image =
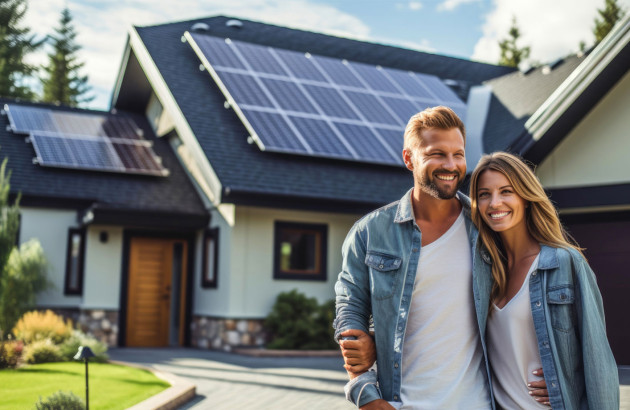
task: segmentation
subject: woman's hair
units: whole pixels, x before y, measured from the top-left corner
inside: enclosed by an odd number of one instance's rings
[[[507,290],[507,257],[500,236],[489,227],[483,220],[478,208],[478,186],[481,175],[488,170],[499,172],[506,177],[517,195],[526,201],[528,205],[525,210],[526,225],[529,233],[533,239],[542,244],[554,247],[572,248],[582,252],[575,242],[565,230],[561,224],[556,210],[547,196],[540,182],[532,170],[520,157],[504,152],[496,152],[482,157],[472,174],[470,182],[471,212],[473,222],[478,228],[481,241],[490,254],[492,261],[492,272],[494,283],[491,295],[491,301],[497,301],[504,297]]]

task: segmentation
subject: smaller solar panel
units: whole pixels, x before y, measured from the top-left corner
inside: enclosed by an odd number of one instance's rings
[[[39,164],[43,166],[79,169],[164,176],[168,175],[168,171],[162,167],[159,160],[154,154],[148,141],[142,141],[126,139],[111,139],[107,137],[91,136],[68,136],[56,133],[32,132],[29,137],[33,144]]]

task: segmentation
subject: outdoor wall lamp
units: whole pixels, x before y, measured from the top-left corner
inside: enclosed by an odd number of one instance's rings
[[[75,360],[79,360],[83,359],[85,362],[85,386],[86,391],[85,395],[86,399],[86,410],[89,410],[89,398],[88,375],[88,361],[90,357],[95,357],[95,355],[92,351],[88,346],[80,346],[77,353],[74,357]]]

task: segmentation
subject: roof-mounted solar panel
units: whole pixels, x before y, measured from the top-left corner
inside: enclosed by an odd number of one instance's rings
[[[206,34],[186,32],[184,36],[225,96],[228,103],[235,111],[260,149],[278,152],[393,165],[403,165],[401,158],[404,128],[410,116],[431,106],[448,105],[461,115],[466,112],[466,104],[437,77],[292,51],[215,37]]]
[[[162,166],[160,159],[153,150],[151,142],[143,139],[140,130],[132,119],[126,116],[53,110],[42,107],[23,106],[14,104],[6,104],[4,110],[8,114],[11,130],[16,133],[28,134],[36,154],[36,162],[42,166],[160,176],[167,176],[170,172]]]

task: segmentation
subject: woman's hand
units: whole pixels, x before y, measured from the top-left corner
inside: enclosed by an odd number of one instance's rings
[[[353,340],[340,340],[339,342],[344,360],[344,367],[351,379],[356,377],[370,369],[376,360],[376,351],[374,341],[370,335],[360,330],[351,329],[340,333],[341,337],[353,337],[357,339]]]
[[[544,378],[543,368],[532,371],[534,375],[539,377],[543,377],[543,380],[537,381],[533,381],[528,383],[527,387],[531,389],[529,393],[536,401],[542,404],[546,405],[550,405],[549,398],[549,394],[547,388],[546,382]]]

